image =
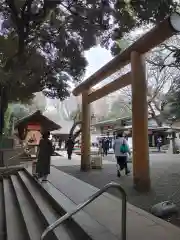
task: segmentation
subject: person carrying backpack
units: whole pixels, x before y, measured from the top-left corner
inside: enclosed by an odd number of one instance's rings
[[[125,173],[127,176],[130,172],[127,165],[127,160],[128,154],[131,154],[128,144],[127,140],[123,137],[123,133],[119,133],[117,136],[116,141],[115,139],[113,147],[115,155],[117,162],[117,176],[120,177],[121,175],[121,170],[125,169]]]

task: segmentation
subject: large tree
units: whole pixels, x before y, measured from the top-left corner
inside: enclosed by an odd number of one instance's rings
[[[113,36],[113,40],[115,40],[112,45],[111,49],[113,54],[115,55],[119,53],[122,49],[121,50],[121,45],[119,45],[118,41],[123,38],[125,34],[136,28],[140,27],[145,26],[148,24],[156,24],[161,21],[168,15],[177,10],[179,10],[179,1],[173,0],[163,0],[159,1],[145,0],[136,0],[132,1],[128,0],[120,1],[122,0],[116,0],[114,5],[115,9],[114,13],[116,26],[118,26],[114,29]]]
[[[179,50],[179,42],[180,38],[177,34],[154,49],[150,52],[146,54],[146,63],[147,83],[148,87],[147,91],[148,113],[150,117],[152,117],[159,127],[161,126],[165,120],[167,120],[170,116],[174,114],[175,110],[177,114],[178,109],[177,98],[179,93],[178,92],[180,88],[180,83],[179,79],[180,75],[180,59],[178,54]],[[131,32],[129,35],[125,35],[122,39],[117,40],[116,43],[118,47],[115,52],[112,48],[113,54],[119,53],[129,46],[147,30],[143,27],[140,31]],[[131,102],[131,87],[127,87],[119,91],[119,95],[125,95],[126,98],[129,98],[129,102]],[[124,69],[118,72],[114,75],[121,75],[130,70],[130,66],[128,66]],[[122,110],[122,102],[118,104],[120,105]],[[120,116],[120,110],[116,113]]]
[[[47,106],[47,100],[45,96],[42,92],[39,92],[34,94],[36,96],[25,106],[28,108],[29,112],[34,112],[38,110],[40,110],[43,114],[46,110]]]
[[[109,47],[113,40],[118,39],[131,30],[143,23],[156,22],[161,20],[168,14],[176,8],[176,1],[170,0],[159,1],[159,2],[148,0],[129,1],[113,0],[87,0],[83,1],[79,0],[74,1],[64,0],[0,0],[0,14],[2,22],[2,28],[0,36],[0,62],[1,66],[0,70],[1,82],[0,80],[1,111],[0,132],[1,134],[4,121],[4,112],[6,111],[9,101],[19,100],[25,98],[31,98],[33,92],[42,91],[48,96],[63,99],[68,95],[68,87],[67,78],[64,77],[63,72],[65,72],[72,76],[74,81],[80,81],[85,71],[86,63],[83,53],[99,41],[104,46]]]
[[[108,116],[107,115],[106,119],[114,119],[126,117],[131,117],[131,103],[128,96],[124,95],[120,92],[117,97],[115,101],[112,103]]]
[[[2,75],[0,83],[1,85],[1,124],[0,128],[2,133],[4,115],[9,101],[21,100],[25,98],[31,98],[33,92],[42,91],[49,97],[63,99],[69,95],[69,87],[65,73],[67,73],[72,76],[74,81],[80,81],[84,73],[86,65],[86,61],[84,57],[83,52],[96,44],[97,37],[101,35],[108,23],[110,18],[104,17],[106,14],[106,9],[103,9],[103,5],[98,2],[88,3],[80,1],[51,1],[46,0],[42,1],[34,0],[8,0],[6,1],[0,0],[0,13],[2,21],[2,29],[0,39],[0,61],[1,65],[0,74]]]
[[[166,116],[171,123],[174,121],[179,120],[180,118],[180,78],[176,78],[173,85],[172,86],[168,92],[165,99],[164,103],[164,107],[166,115]]]
[[[170,97],[166,97],[171,95],[171,100],[172,102],[172,96],[176,97],[174,92],[178,90],[176,83],[180,76],[180,73],[179,69],[166,67],[162,69],[162,67],[158,65],[154,66],[154,65],[149,63],[149,59],[147,59],[147,68],[146,66],[147,72],[147,97],[148,111],[148,115],[156,122],[157,126],[161,126],[167,120],[167,116],[169,113],[167,106],[167,104],[170,100]],[[116,95],[120,95],[116,102],[112,106],[110,116],[116,116],[116,118],[125,116],[126,114],[129,115],[132,106],[131,103],[132,99],[132,95],[131,86],[122,89],[118,91]]]
[[[82,108],[81,104],[78,104],[76,110],[72,111],[70,115],[69,120],[73,120],[73,124],[70,130],[69,135],[73,140],[76,144],[77,140],[75,139],[79,138],[80,133],[81,135],[82,129],[82,113],[81,108]],[[93,124],[93,122],[95,119],[94,109],[91,106],[91,114],[90,112],[91,117],[90,124]]]

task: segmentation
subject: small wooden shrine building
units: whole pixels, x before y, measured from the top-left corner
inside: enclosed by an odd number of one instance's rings
[[[39,110],[33,113],[28,116],[21,119],[15,124],[15,129],[17,129],[19,139],[22,141],[24,146],[30,147],[30,145],[32,150],[34,146],[34,150],[36,153],[36,148],[41,138],[41,133],[44,131],[52,131],[57,130],[61,128],[61,126],[60,126],[42,114]]]

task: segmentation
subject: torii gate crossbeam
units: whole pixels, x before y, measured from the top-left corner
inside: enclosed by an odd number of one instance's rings
[[[73,94],[76,96],[82,94],[82,136],[81,159],[81,169],[85,171],[90,170],[90,103],[104,96],[130,84],[132,87],[132,119],[133,141],[133,175],[134,185],[137,189],[145,191],[150,189],[149,151],[148,144],[148,117],[147,94],[147,87],[145,69],[145,63],[143,57],[144,54],[164,41],[172,36],[178,31],[180,31],[180,14],[174,13],[156,26],[135,42],[123,52],[117,56],[82,83],[73,90]],[[131,72],[128,73],[94,92],[90,91],[92,87],[129,63],[131,63]]]

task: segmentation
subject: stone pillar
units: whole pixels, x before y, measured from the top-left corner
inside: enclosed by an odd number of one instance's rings
[[[4,163],[4,154],[3,150],[0,150],[0,167],[4,167],[5,166]]]
[[[133,175],[134,185],[137,190],[144,191],[148,191],[150,188],[150,178],[149,163],[148,128],[148,116],[147,93],[147,86],[145,69],[145,65],[142,56],[136,52],[131,52],[131,62],[132,84],[132,121],[133,153]]]
[[[81,170],[84,171],[88,171],[90,168],[90,104],[88,104],[87,97],[88,99],[88,94],[89,90],[88,92],[87,90],[82,93],[82,126],[81,143]]]
[[[155,141],[155,137],[153,133],[152,138],[152,146],[155,147],[156,146]]]

